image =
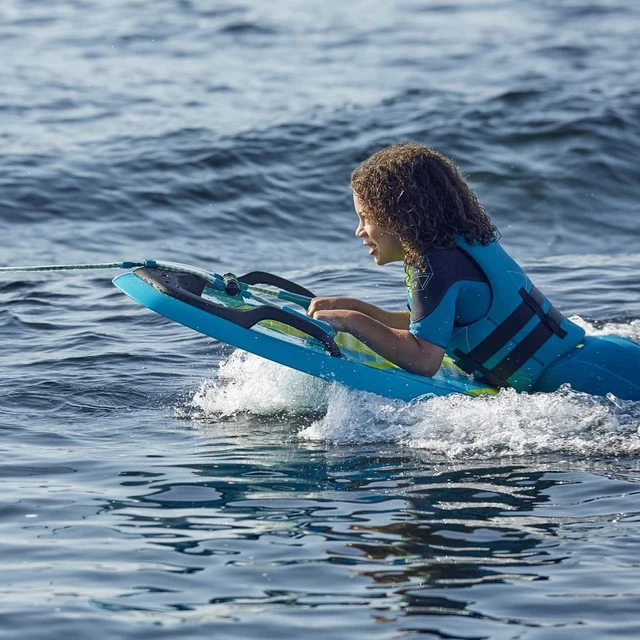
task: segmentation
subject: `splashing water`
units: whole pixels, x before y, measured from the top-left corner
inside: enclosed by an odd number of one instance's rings
[[[640,344],[640,319],[635,319],[627,323],[618,323],[610,322],[606,323],[600,328],[579,316],[572,316],[570,319],[575,323],[586,331],[587,335],[617,335],[634,341]]]
[[[299,435],[302,439],[327,441],[339,444],[390,442],[424,450],[453,459],[528,455],[561,452],[582,455],[637,455],[640,451],[640,402],[623,402],[614,397],[599,398],[564,388],[552,394],[519,394],[510,389],[501,391],[499,395],[474,398],[457,394],[443,397],[422,397],[410,403],[393,402],[371,395],[341,389],[332,395],[326,415],[301,431]]]
[[[498,395],[474,398],[457,394],[443,397],[424,396],[408,403],[348,389],[336,384],[330,385],[318,379],[241,351],[235,351],[220,367],[216,378],[203,383],[190,403],[200,417],[225,417],[243,413],[270,415],[281,413],[319,412],[325,414],[297,432],[298,440],[347,445],[394,443],[453,459],[533,455],[558,452],[583,456],[635,456],[640,454],[640,402],[621,401],[612,395],[601,398],[563,388],[552,394],[519,394],[510,389],[501,391]]]
[[[270,415],[282,412],[322,412],[326,411],[328,384],[319,379],[240,350],[235,350],[228,359],[220,364],[216,378],[202,383],[191,403],[193,408],[202,414],[224,417],[231,416],[241,412],[262,415]]]

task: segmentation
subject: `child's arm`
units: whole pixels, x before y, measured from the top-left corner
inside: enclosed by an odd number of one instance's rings
[[[314,311],[313,318],[330,323],[336,330],[349,332],[383,357],[409,372],[430,377],[434,375],[440,367],[445,353],[443,348],[439,347],[413,335],[406,329],[393,328],[379,321],[373,317],[357,311],[345,309]]]
[[[334,310],[349,310],[356,311],[370,317],[391,328],[408,330],[410,322],[410,311],[388,311],[374,305],[355,298],[347,297],[317,297],[312,299],[311,303],[308,310],[308,315],[315,317],[316,312]]]

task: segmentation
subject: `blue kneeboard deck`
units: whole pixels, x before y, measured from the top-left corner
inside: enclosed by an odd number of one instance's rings
[[[161,315],[203,334],[238,348],[328,381],[341,383],[347,387],[407,401],[425,394],[441,396],[456,393],[475,396],[487,393],[497,393],[495,389],[472,379],[446,357],[439,372],[431,378],[408,373],[381,357],[348,333],[334,333],[327,325],[308,319],[304,313],[245,292],[250,286],[244,283],[244,277],[250,282],[252,274],[238,278],[243,289],[225,289],[221,276],[206,279],[177,270],[144,267],[114,279],[114,285],[137,302]],[[284,283],[310,294],[301,287],[270,274],[259,274],[275,278],[279,287]]]

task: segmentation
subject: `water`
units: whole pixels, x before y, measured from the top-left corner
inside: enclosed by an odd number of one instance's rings
[[[566,639],[638,638],[640,405],[561,390],[551,395],[441,398],[402,403],[337,388],[239,353],[141,309],[111,286],[109,272],[4,275],[0,276],[2,480],[0,511],[0,636],[24,639],[100,636],[118,638],[351,638]],[[610,332],[640,341],[639,157],[640,147],[640,5],[630,2],[409,1],[400,3],[350,2],[207,3],[195,0],[42,2],[5,0],[0,8],[0,260],[5,265],[157,258],[242,273],[258,268],[279,273],[323,294],[347,293],[390,307],[403,305],[402,272],[373,266],[357,240],[347,181],[354,164],[385,144],[415,138],[454,157],[503,233],[503,243],[558,306],[593,333]]]

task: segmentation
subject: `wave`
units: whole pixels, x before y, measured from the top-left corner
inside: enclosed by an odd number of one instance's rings
[[[408,403],[348,389],[336,384],[329,384],[318,379],[241,351],[235,351],[220,366],[215,378],[204,381],[190,402],[189,417],[206,422],[225,420],[241,414],[267,415],[312,413],[322,415],[311,418],[292,436],[301,441],[340,445],[363,445],[391,443],[425,451],[431,455],[454,460],[561,453],[576,456],[637,456],[640,452],[640,402],[623,401],[610,394],[606,397],[597,397],[563,388],[551,394],[519,394],[512,390],[502,390],[498,395],[475,398],[456,394],[443,397],[424,396]],[[590,334],[615,333],[640,340],[640,321],[627,324],[608,323],[599,329],[583,321]]]

